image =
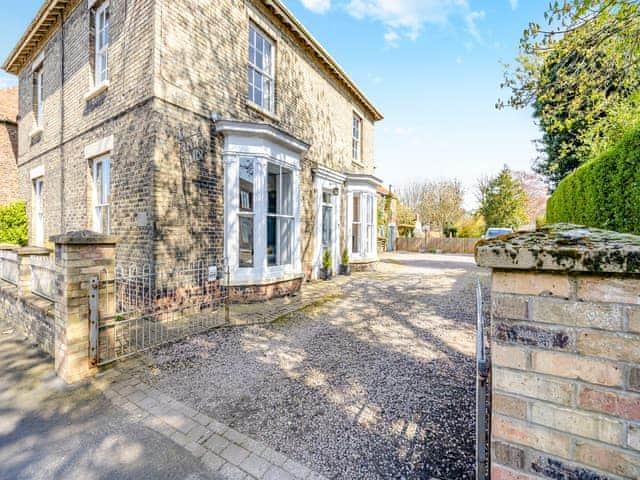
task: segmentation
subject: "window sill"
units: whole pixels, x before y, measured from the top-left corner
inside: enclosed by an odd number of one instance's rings
[[[85,95],[85,101],[87,102],[92,100],[103,93],[109,88],[110,84],[108,81],[105,82],[95,87],[87,93]]]
[[[291,281],[305,277],[303,273],[285,273],[283,274],[267,274],[263,276],[259,274],[245,275],[240,274],[232,275],[228,283],[224,278],[222,284],[229,286],[264,286],[284,282]]]
[[[360,168],[365,168],[365,164],[357,160],[353,160],[352,158],[352,164]]]
[[[39,126],[40,127],[37,127],[28,133],[30,139],[31,139],[43,133],[43,127]]]
[[[247,107],[248,107],[253,110],[274,121],[279,122],[280,122],[280,118],[276,114],[269,111],[255,103],[251,101],[247,100]]]

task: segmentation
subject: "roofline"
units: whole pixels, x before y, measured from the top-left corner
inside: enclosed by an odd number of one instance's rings
[[[9,73],[18,75],[27,63],[19,65],[19,57],[30,57],[36,50],[33,45],[30,51],[26,51],[30,43],[34,45],[51,34],[50,29],[57,23],[61,15],[67,7],[72,7],[78,4],[79,0],[46,0],[43,4],[27,28],[4,62],[2,68]],[[308,46],[317,57],[366,108],[376,122],[384,118],[382,114],[355,84],[338,64],[310,33],[284,5],[280,0],[261,0],[264,5],[271,8],[274,12],[293,33]],[[34,39],[35,35],[39,35],[39,39]]]
[[[356,85],[344,71],[340,66],[293,14],[287,8],[280,0],[262,0],[265,5],[269,6],[291,23],[288,27],[300,37],[338,78],[344,83],[348,90],[360,100],[372,115],[375,121],[381,121],[384,117],[382,114]]]
[[[36,42],[48,36],[50,28],[57,23],[63,11],[68,7],[77,5],[79,0],[45,0],[29,25],[4,62],[2,68],[9,73],[18,75],[25,65],[18,67],[17,62],[19,57],[24,55],[29,56],[33,54],[35,49],[27,53],[25,51],[28,44],[38,34],[38,30],[43,26],[45,27],[39,38]]]

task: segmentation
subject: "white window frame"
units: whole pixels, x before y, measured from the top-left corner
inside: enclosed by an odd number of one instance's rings
[[[308,145],[266,124],[231,121],[217,121],[215,130],[224,136],[223,156],[224,164],[224,229],[225,261],[229,268],[230,285],[236,286],[251,285],[264,285],[282,281],[287,281],[303,277],[302,264],[302,247],[300,231],[301,213],[301,155],[308,150]],[[268,167],[269,163],[279,165],[292,171],[292,196],[293,222],[292,261],[284,265],[268,265],[267,246],[268,182]],[[254,266],[241,268],[239,254],[239,236],[240,190],[239,177],[240,159],[249,157],[254,159],[254,249]]]
[[[248,60],[248,101],[253,104],[271,113],[275,113],[275,64],[276,52],[275,43],[260,29],[251,22],[249,29]],[[263,47],[263,64],[261,68],[256,61],[258,53],[258,37],[265,44],[269,46],[270,56],[266,55]],[[260,75],[261,83],[262,99],[256,99],[254,92],[256,85],[255,81],[256,73]],[[268,59],[269,65],[265,66],[265,59]],[[252,48],[254,52],[254,60],[251,54]],[[265,88],[265,84],[269,85],[269,89]],[[252,36],[254,40],[252,44]]]
[[[283,221],[290,221],[293,229],[295,226],[295,218],[293,212],[293,184],[291,186],[291,197],[290,214],[283,213],[283,208],[282,197],[283,187],[282,176],[283,170],[289,171],[291,176],[291,182],[293,183],[293,170],[289,167],[284,166],[280,163],[275,163],[272,161],[267,161],[267,168],[266,173],[268,177],[268,169],[269,165],[276,166],[279,170],[279,179],[278,192],[280,192],[277,198],[276,212],[268,212],[268,197],[267,199],[265,223],[269,217],[276,219],[276,250],[277,254],[276,263],[268,266],[271,267],[281,266],[286,267],[290,266],[293,261],[293,257],[292,253],[293,249],[293,233],[290,239],[291,245],[288,246],[291,253],[288,264],[283,261],[284,253],[282,241],[283,235]],[[268,189],[267,180],[265,179],[266,190],[268,195]],[[268,234],[268,225],[265,228]],[[268,257],[268,252],[265,251],[265,255]],[[265,248],[268,249],[268,243]]]
[[[362,119],[357,113],[353,112],[352,127],[352,158],[354,162],[361,163],[362,126]]]
[[[99,87],[108,83],[109,74],[108,63],[109,63],[108,52],[110,43],[109,6],[109,2],[105,1],[95,9],[94,42],[94,87]],[[104,16],[103,29],[100,28],[100,18]]]
[[[34,73],[36,80],[36,115],[35,122],[37,128],[43,128],[44,122],[44,75],[43,68],[41,65]]]
[[[92,212],[93,230],[106,235],[110,235],[111,225],[111,204],[110,200],[111,192],[111,158],[108,156],[95,157],[92,161],[92,185],[93,189],[92,200]],[[102,164],[102,193],[106,192],[107,202],[100,202],[98,198],[98,188],[97,183],[98,165]],[[103,216],[106,212],[107,218],[106,231],[103,231]]]
[[[350,257],[355,261],[373,261],[377,260],[377,246],[376,237],[377,219],[376,210],[377,200],[375,187],[368,187],[361,184],[351,185],[347,184],[347,205],[348,235],[349,241],[348,246]],[[353,227],[354,223],[360,225],[360,229],[358,243],[358,251],[354,251],[353,244]],[[359,222],[354,222],[353,213],[353,204],[355,195],[359,197]]]
[[[33,222],[34,232],[33,241],[36,246],[44,246],[44,199],[43,194],[44,180],[42,175],[32,180],[33,190]]]

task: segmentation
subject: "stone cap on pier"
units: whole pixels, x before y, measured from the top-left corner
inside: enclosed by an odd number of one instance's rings
[[[479,266],[502,270],[517,270],[624,274],[640,274],[640,236],[569,224],[554,224],[545,226],[535,231],[521,231],[478,242],[475,249],[475,259]]]

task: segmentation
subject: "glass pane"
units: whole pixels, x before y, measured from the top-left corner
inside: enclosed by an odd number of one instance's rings
[[[293,227],[294,223],[293,219],[279,218],[281,230],[280,238],[281,256],[281,265],[287,265],[292,263],[293,253]]]
[[[95,192],[96,204],[103,204],[103,193],[102,191],[104,183],[103,182],[103,162],[95,162],[94,184]]]
[[[373,250],[373,228],[371,225],[367,226],[367,252],[372,252]]]
[[[277,225],[278,221],[277,217],[273,216],[267,216],[267,258],[269,266],[277,265]]]
[[[324,247],[328,247],[331,245],[332,231],[332,207],[325,205],[322,210],[322,244]]]
[[[268,165],[267,180],[268,202],[267,209],[268,213],[274,214],[279,213],[278,207],[280,184],[280,166],[270,163]]]
[[[353,222],[359,222],[360,220],[360,196],[358,195],[354,195],[353,198],[353,212],[352,219],[353,217]]]
[[[269,74],[271,74],[271,46],[270,44],[265,42],[264,57],[264,70]]]
[[[240,195],[239,201],[240,211],[245,212],[253,212],[254,204],[254,162],[253,158],[241,158],[239,171]]]
[[[256,54],[255,48],[252,46],[250,46],[249,51],[249,60],[251,64],[255,64]]]
[[[293,175],[292,171],[284,168],[283,167],[281,175],[281,189],[282,187],[281,196],[281,209],[280,213],[284,215],[293,215]]]
[[[244,268],[253,267],[254,252],[253,249],[254,242],[253,237],[253,216],[239,215],[239,267]]]
[[[360,225],[358,224],[353,224],[352,227],[352,253],[359,253],[360,251]]]
[[[107,159],[102,162],[103,166],[103,178],[102,195],[102,199],[101,203],[106,204],[110,204],[110,161]]]
[[[255,45],[255,29],[252,27],[250,27],[249,36],[249,42],[251,46]]]

